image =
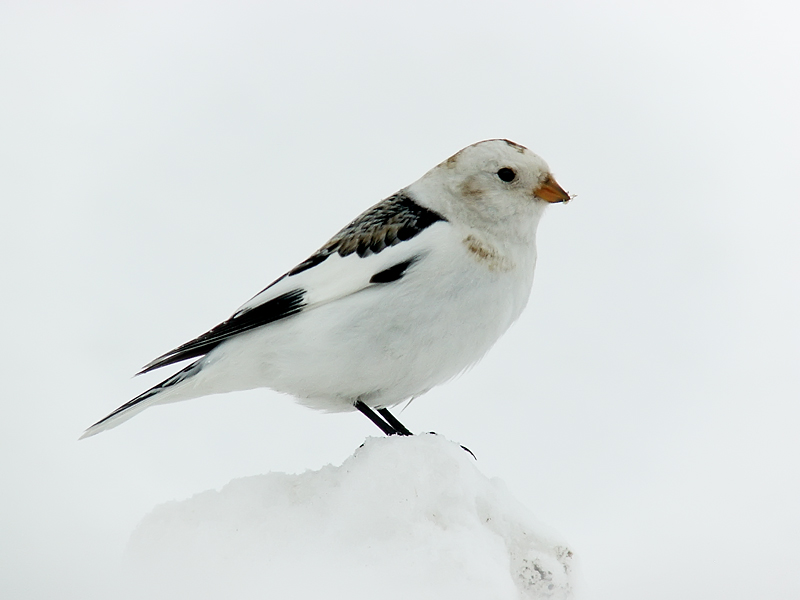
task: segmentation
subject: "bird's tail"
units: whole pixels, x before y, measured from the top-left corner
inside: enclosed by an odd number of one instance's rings
[[[126,421],[145,409],[154,404],[188,399],[191,395],[185,397],[180,393],[177,398],[172,392],[178,392],[179,385],[198,373],[202,369],[201,359],[186,367],[177,373],[124,404],[86,430],[79,439],[87,438],[109,429],[113,428]]]

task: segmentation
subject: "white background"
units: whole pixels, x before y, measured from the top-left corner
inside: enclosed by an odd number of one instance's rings
[[[0,390],[0,595],[4,598],[111,598],[128,535],[152,506],[221,485],[238,476],[338,464],[377,429],[359,414],[318,415],[267,389],[151,409],[114,431],[77,443],[82,430],[164,375],[129,378],[141,365],[226,318],[238,305],[306,256],[360,211],[402,187],[463,146],[490,137],[509,137],[543,156],[575,202],[552,207],[539,228],[539,264],[530,305],[518,323],[474,370],[412,403],[401,418],[411,430],[439,432],[472,448],[484,473],[502,478],[517,497],[570,544],[579,562],[581,599],[798,598],[799,477],[800,135],[799,10],[794,2],[527,2],[277,3],[220,2],[50,3],[9,1],[0,5],[0,290]]]

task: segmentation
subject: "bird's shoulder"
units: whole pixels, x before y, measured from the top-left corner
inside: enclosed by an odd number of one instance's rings
[[[290,276],[296,275],[322,262],[335,253],[344,258],[354,253],[363,258],[379,253],[385,249],[411,239],[435,223],[447,221],[442,215],[420,204],[407,191],[401,191],[378,203],[365,211],[343,228],[315,253],[286,274]]]

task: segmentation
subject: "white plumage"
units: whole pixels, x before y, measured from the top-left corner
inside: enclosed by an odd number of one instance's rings
[[[244,304],[229,320],[147,365],[145,371],[194,358],[188,367],[114,411],[82,434],[85,438],[120,424],[148,406],[230,391],[266,387],[295,396],[302,404],[328,411],[360,410],[375,421],[374,408],[384,417],[381,428],[388,433],[407,433],[385,409],[421,394],[451,378],[479,360],[522,312],[530,293],[536,259],[535,234],[540,217],[547,203],[567,201],[570,196],[555,182],[546,163],[530,150],[506,140],[488,140],[469,146],[432,169],[419,180],[366,211],[309,258]]]

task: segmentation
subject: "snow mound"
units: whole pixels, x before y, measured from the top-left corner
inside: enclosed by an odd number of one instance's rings
[[[472,457],[458,446],[434,434],[409,437],[371,438],[339,467],[330,466],[296,475],[273,473],[233,480],[219,491],[205,491],[187,500],[157,506],[133,532],[125,557],[126,588],[132,597],[181,598],[358,598],[561,599],[570,597],[570,551],[544,534],[525,508],[512,498],[500,480],[489,480],[479,472]]]

